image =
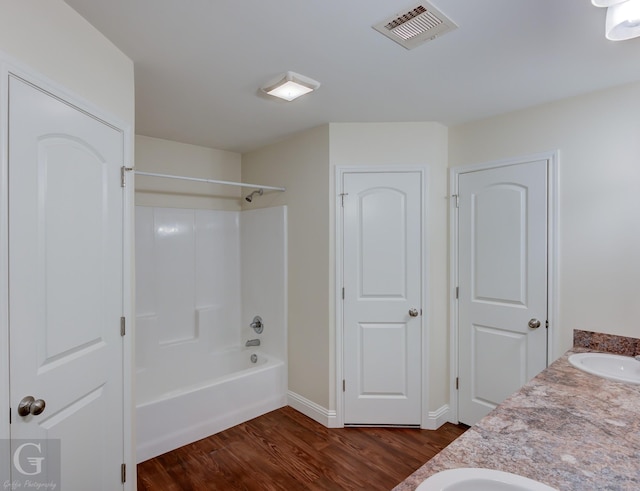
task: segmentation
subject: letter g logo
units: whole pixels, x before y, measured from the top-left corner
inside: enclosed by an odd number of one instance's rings
[[[44,457],[27,457],[26,460],[31,466],[35,467],[35,471],[31,472],[25,471],[22,466],[20,460],[21,453],[24,448],[29,446],[37,448],[39,454],[41,451],[41,444],[31,443],[33,442],[28,442],[22,444],[15,450],[13,458],[13,462],[16,469],[22,474],[31,476],[36,475],[41,473],[42,469],[42,462],[44,459]]]

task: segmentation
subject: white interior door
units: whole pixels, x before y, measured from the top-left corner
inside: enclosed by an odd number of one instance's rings
[[[459,421],[472,425],[547,366],[547,160],[459,174],[459,375]]]
[[[69,490],[122,490],[121,467],[123,461],[123,343],[120,333],[120,320],[123,310],[123,191],[120,185],[120,169],[123,159],[123,133],[58,98],[12,76],[9,85],[9,289],[11,439],[15,442],[38,439],[45,442],[40,454],[32,458],[55,458],[55,441],[61,444],[61,488]],[[47,479],[28,463],[22,466],[29,476],[13,470],[12,481]],[[44,410],[38,415],[37,402],[20,415],[19,404],[27,396],[46,402]],[[53,476],[57,470],[50,467],[47,471]]]
[[[343,254],[344,316],[343,327],[344,425],[421,425],[421,342],[422,338],[421,289],[422,184],[420,172],[355,172],[343,174]]]

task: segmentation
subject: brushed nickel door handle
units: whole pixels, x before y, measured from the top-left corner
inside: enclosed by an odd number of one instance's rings
[[[534,329],[535,329],[539,328],[541,324],[540,320],[533,318],[528,322],[528,324],[529,328]]]
[[[46,405],[45,401],[41,399],[36,399],[32,396],[25,396],[20,402],[17,411],[20,416],[24,417],[30,414],[35,415],[41,414],[44,410]]]

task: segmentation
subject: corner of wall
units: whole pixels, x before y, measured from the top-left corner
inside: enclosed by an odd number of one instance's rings
[[[133,62],[88,22],[62,0],[49,0],[45,2],[35,0],[3,1],[0,19],[0,50],[20,61],[45,76],[133,127],[134,119],[134,75]]]

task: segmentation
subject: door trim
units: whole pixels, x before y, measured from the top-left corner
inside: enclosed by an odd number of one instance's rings
[[[133,126],[86,100],[16,59],[0,51],[0,279],[0,325],[0,399],[9,401],[9,359],[8,276],[9,266],[8,243],[8,143],[7,135],[8,116],[9,77],[14,76],[100,120],[123,133],[123,145],[122,166],[133,167]],[[133,342],[135,318],[133,314],[133,286],[134,188],[133,172],[127,179],[127,185],[123,191],[123,282],[122,315],[127,319],[127,333],[122,339],[123,370],[123,460],[127,467],[126,481],[123,485],[123,491],[132,491],[136,489],[136,465],[133,426],[135,410],[133,388],[133,375],[134,357]],[[8,405],[0,407],[0,438],[9,441],[10,431],[9,419],[10,414]],[[119,323],[113,327],[119,329]]]
[[[456,288],[458,281],[458,209],[456,205],[456,198],[458,194],[458,178],[460,174],[521,164],[538,160],[546,160],[548,172],[547,191],[547,317],[549,324],[548,329],[547,358],[548,364],[559,356],[559,333],[556,325],[558,317],[557,287],[558,281],[557,263],[558,251],[557,233],[558,219],[558,164],[559,150],[499,160],[474,164],[465,164],[449,168],[449,208],[450,212],[449,219],[450,290],[449,294],[450,318],[450,409],[451,422],[458,423],[458,390],[456,386],[456,380],[459,375],[458,360],[459,327],[458,322],[458,300],[456,296]]]
[[[421,265],[421,301],[423,312],[428,312],[428,298],[429,287],[427,269],[429,254],[429,246],[427,240],[429,229],[427,205],[429,201],[428,188],[429,166],[414,166],[374,165],[370,166],[335,166],[335,226],[334,231],[335,239],[334,243],[335,265],[334,279],[335,307],[335,400],[336,413],[334,420],[330,427],[344,428],[344,394],[342,390],[342,381],[344,377],[343,348],[343,337],[344,333],[343,316],[342,286],[343,272],[343,219],[340,193],[342,188],[343,175],[347,173],[412,172],[420,172],[422,197],[421,201]],[[420,425],[422,429],[437,429],[430,421],[428,412],[429,404],[428,395],[429,367],[428,344],[430,328],[427,314],[421,316],[421,389],[421,421]]]

